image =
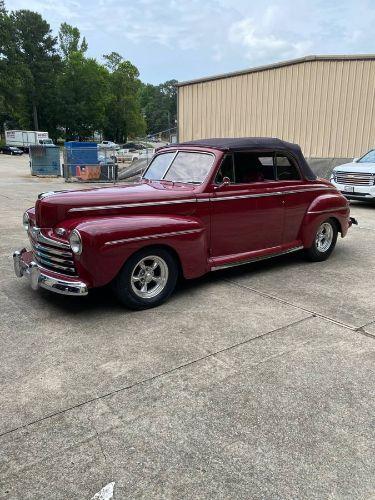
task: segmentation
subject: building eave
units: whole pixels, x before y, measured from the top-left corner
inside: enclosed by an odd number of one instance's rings
[[[330,61],[371,60],[375,60],[375,54],[362,54],[358,55],[312,55],[304,57],[280,62],[267,65],[260,66],[238,71],[215,75],[187,81],[178,82],[175,86],[178,87],[224,79],[243,75],[253,73],[265,71],[308,62],[321,61]]]

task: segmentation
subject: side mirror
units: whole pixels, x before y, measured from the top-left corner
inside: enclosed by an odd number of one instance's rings
[[[220,189],[226,186],[230,185],[230,181],[229,177],[223,177],[222,181],[216,188],[216,189]]]
[[[354,163],[358,162],[359,158],[354,158],[353,161]]]

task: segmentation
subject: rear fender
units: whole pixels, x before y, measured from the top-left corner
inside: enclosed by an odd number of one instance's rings
[[[336,193],[332,192],[332,193],[323,194],[314,199],[310,205],[305,215],[301,228],[301,239],[305,248],[309,248],[312,244],[317,230],[321,223],[330,218],[335,219],[338,225],[338,229],[343,238],[346,234],[350,225],[349,218],[350,211],[349,204],[346,198],[338,192]]]
[[[201,220],[190,216],[135,215],[133,216],[118,216],[72,220],[67,221],[68,229],[76,228],[80,232],[83,244],[83,250],[81,255],[76,257],[77,268],[82,279],[87,278],[91,286],[102,286],[112,281],[129,257],[135,252],[147,246],[162,246],[171,248],[178,256],[183,274],[187,278],[199,277],[208,271],[208,247],[207,232]]]

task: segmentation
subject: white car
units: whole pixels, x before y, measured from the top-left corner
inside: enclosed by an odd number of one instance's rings
[[[359,159],[355,158],[352,162],[341,165],[334,168],[330,181],[346,198],[356,200],[364,200],[375,201],[375,149],[372,149]]]
[[[110,141],[103,141],[97,145],[99,149],[108,149],[106,148],[113,149],[119,149],[119,145],[114,142]]]

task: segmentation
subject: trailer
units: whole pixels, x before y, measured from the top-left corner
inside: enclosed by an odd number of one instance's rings
[[[53,141],[49,137],[48,132],[36,131],[12,130],[5,130],[5,141],[7,146],[12,146],[17,147],[21,149],[26,152],[30,151],[29,150],[29,146],[40,145],[53,145]]]

